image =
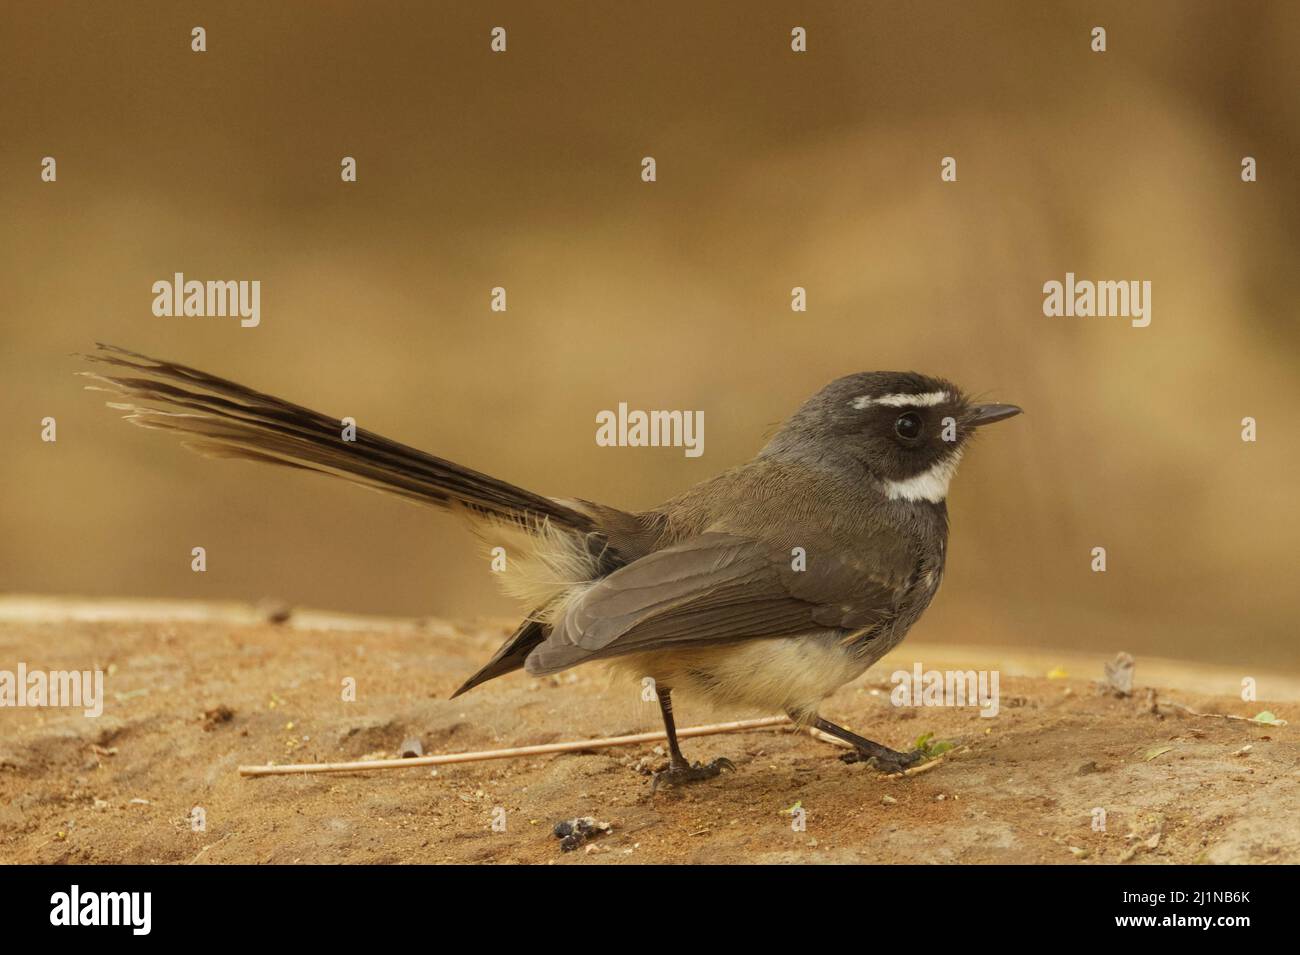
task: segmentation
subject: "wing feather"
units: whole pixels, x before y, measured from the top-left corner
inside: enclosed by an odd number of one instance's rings
[[[713,532],[650,554],[599,580],[571,602],[546,639],[527,657],[527,671],[537,674],[553,673],[581,662],[680,645],[714,644],[747,639],[780,637],[837,628],[853,633],[890,620],[902,592],[897,584],[875,578],[847,562],[820,562],[806,572],[792,570],[789,552],[750,538]]]

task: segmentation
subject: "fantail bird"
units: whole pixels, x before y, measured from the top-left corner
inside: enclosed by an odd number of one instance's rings
[[[918,759],[853,734],[818,715],[822,701],[898,644],[932,600],[943,575],[948,527],[945,494],[968,442],[978,427],[1021,413],[1013,404],[973,404],[950,382],[913,373],[869,372],[840,377],[805,402],[755,458],[646,511],[632,512],[593,502],[542,496],[358,428],[346,442],[336,419],[185,366],[101,344],[90,360],[113,366],[105,375],[82,372],[130,402],[109,402],[139,426],[179,432],[187,446],[209,456],[243,458],[316,471],[462,514],[485,540],[507,545],[506,589],[530,602],[533,610],[488,662],[452,695],[521,668],[540,676],[599,659],[654,679],[672,757],[664,781],[682,782],[714,776],[730,762],[688,763],[674,733],[672,693],[681,689],[717,702],[777,711],[846,741],[857,757],[893,772]]]

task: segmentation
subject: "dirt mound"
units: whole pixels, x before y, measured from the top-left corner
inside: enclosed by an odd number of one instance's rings
[[[1136,692],[1124,699],[1098,689],[1102,660],[1070,661],[1070,677],[1003,663],[1000,714],[987,720],[971,708],[894,708],[887,676],[921,658],[928,667],[989,666],[990,656],[910,644],[826,703],[827,716],[897,748],[928,732],[957,745],[938,767],[910,778],[886,778],[836,759],[841,750],[788,728],[702,738],[683,744],[692,759],[728,755],[737,771],[686,789],[651,793],[646,768],[665,761],[655,744],[574,754],[364,774],[241,778],[238,765],[395,757],[405,740],[419,738],[425,753],[455,752],[641,732],[658,728],[657,708],[593,668],[543,680],[513,675],[452,701],[446,697],[506,636],[506,627],[295,616],[286,624],[261,623],[253,609],[187,607],[184,615],[118,608],[98,613],[76,604],[76,613],[0,613],[0,668],[104,669],[105,715],[91,719],[76,710],[0,708],[0,862],[1120,862],[1300,862],[1300,755],[1295,728],[1192,715],[1169,705],[1176,702],[1203,713],[1295,715],[1284,698],[1245,704],[1232,692],[1240,677],[1201,671],[1182,679],[1167,665],[1160,675],[1181,689],[1148,689],[1140,659]],[[554,824],[583,817],[611,824],[575,852],[560,852]],[[764,714],[719,714],[682,703],[679,724]]]

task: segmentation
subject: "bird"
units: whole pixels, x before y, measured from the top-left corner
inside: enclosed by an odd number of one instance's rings
[[[518,670],[540,677],[596,661],[653,684],[667,735],[669,761],[653,784],[695,783],[736,767],[725,757],[691,763],[678,745],[672,694],[702,697],[712,703],[786,713],[800,727],[813,727],[848,744],[843,760],[867,762],[881,772],[901,772],[926,757],[923,750],[899,751],[851,732],[820,715],[821,702],[897,646],[933,600],[943,578],[949,525],[946,501],[949,485],[969,444],[980,428],[1022,413],[1016,404],[977,404],[950,381],[913,372],[859,372],[835,379],[802,403],[751,460],[709,478],[655,507],[635,511],[582,499],[545,496],[359,428],[347,439],[338,419],[188,366],[101,343],[86,359],[108,368],[79,372],[136,426],[175,433],[191,449],[210,457],[251,460],[326,474],[460,515],[485,544],[506,547],[505,589],[531,609],[506,641],[452,696]]]

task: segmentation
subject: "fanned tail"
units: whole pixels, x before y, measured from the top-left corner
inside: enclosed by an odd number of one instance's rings
[[[562,503],[357,427],[354,441],[344,441],[339,421],[304,407],[184,365],[154,358],[100,342],[96,353],[83,358],[112,367],[115,373],[80,372],[98,383],[89,389],[103,390],[130,400],[109,402],[110,406],[127,412],[125,418],[138,426],[180,434],[184,445],[207,456],[254,460],[333,475],[363,486],[441,508],[464,507],[483,516],[535,528],[548,522],[583,535],[599,532],[590,516]]]

